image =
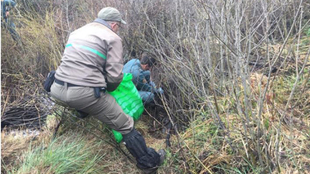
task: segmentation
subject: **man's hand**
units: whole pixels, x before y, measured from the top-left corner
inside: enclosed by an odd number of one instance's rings
[[[156,92],[157,94],[161,94],[161,96],[164,92],[164,91],[161,87],[157,89]]]
[[[149,84],[151,85],[153,93],[159,94],[163,94],[164,92],[165,91],[161,88],[157,88],[154,82],[151,81]]]
[[[143,82],[143,83],[147,83],[147,81],[144,77]]]
[[[9,15],[9,11],[6,11],[5,16],[8,17]]]
[[[157,89],[157,88],[154,82],[150,81],[152,82],[149,83],[152,87],[153,92],[159,94],[163,94],[164,92],[164,91],[161,87]]]
[[[150,81],[149,84],[154,88],[156,88],[156,86],[154,82],[152,81]]]

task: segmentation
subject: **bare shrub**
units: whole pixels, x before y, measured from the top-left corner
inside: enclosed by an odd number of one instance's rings
[[[114,6],[122,12],[128,24],[123,26],[121,33],[124,43],[124,57],[126,61],[146,51],[156,56],[159,63],[153,71],[153,80],[163,87],[165,94],[162,98],[163,105],[170,119],[178,129],[186,132],[198,129],[194,124],[189,124],[200,119],[204,123],[211,120],[218,128],[219,133],[211,136],[223,138],[214,149],[208,149],[195,141],[187,144],[186,138],[180,138],[178,143],[188,156],[179,157],[186,162],[184,170],[199,173],[219,170],[226,171],[228,165],[226,160],[206,157],[209,152],[220,151],[223,156],[229,156],[231,165],[243,173],[271,173],[285,168],[292,172],[304,169],[305,164],[298,155],[302,150],[295,151],[297,147],[296,143],[292,143],[294,131],[303,132],[303,136],[297,137],[298,141],[305,143],[308,133],[293,124],[302,122],[294,121],[296,108],[300,104],[309,102],[307,91],[309,87],[309,75],[304,74],[309,72],[309,44],[302,44],[307,37],[304,31],[309,31],[309,2],[302,0],[274,1],[268,0],[259,0],[251,1],[239,0],[235,1],[231,0],[171,0],[153,1],[135,0],[123,1],[101,0],[84,1],[80,0],[74,1],[63,0],[51,1],[34,1],[22,7],[26,10],[21,12],[20,20],[22,27],[17,29],[21,34],[26,52],[21,53],[5,34],[2,46],[2,81],[3,85],[2,100],[11,95],[7,91],[14,91],[20,95],[19,91],[26,89],[20,86],[20,77],[28,84],[23,87],[30,88],[30,83],[40,83],[44,75],[51,69],[55,69],[60,61],[62,52],[68,36],[71,31],[93,20],[99,10],[105,6]],[[281,100],[278,91],[282,91],[278,87],[288,87],[281,83],[282,75],[291,76],[289,90],[284,92]],[[301,111],[307,115],[298,117],[297,119],[309,121],[309,112]],[[195,153],[191,152],[197,147],[206,149]],[[304,104],[300,108],[307,110],[310,105]],[[18,87],[8,89],[11,84],[17,84]],[[33,14],[26,12],[34,9],[38,12]],[[208,164],[206,159],[212,159],[213,162]],[[243,166],[250,166],[246,170]],[[206,130],[212,130],[209,126]]]
[[[154,53],[161,64],[156,71],[157,80],[164,88],[166,95],[163,101],[168,113],[177,120],[176,124],[180,126],[197,119],[199,115],[207,118],[212,117],[217,125],[225,130],[224,136],[230,145],[232,140],[230,134],[238,134],[242,140],[243,144],[240,148],[244,148],[248,159],[256,162],[252,164],[263,167],[259,171],[272,171],[280,168],[279,159],[280,148],[279,144],[282,126],[281,122],[283,115],[279,115],[279,121],[271,140],[264,125],[266,121],[266,110],[272,99],[272,84],[282,71],[286,71],[289,62],[301,62],[296,68],[297,80],[303,73],[309,57],[309,48],[304,52],[300,52],[297,45],[297,54],[305,58],[301,59],[295,53],[295,45],[300,43],[300,38],[306,35],[301,32],[309,25],[309,12],[304,11],[309,4],[303,1],[268,1],[264,0],[252,1],[188,1],[177,0],[173,1],[152,1],[140,3],[132,2],[127,12],[130,19],[135,26],[127,28],[130,37],[126,37],[126,41],[129,51],[148,51]],[[254,70],[264,74],[264,78],[258,79],[259,83],[254,90],[259,90],[258,95],[254,94],[250,84],[250,77]],[[231,122],[227,119],[232,113],[236,114],[241,127],[237,129],[231,127]],[[229,109],[222,110],[222,98],[228,98],[231,103]],[[266,79],[264,83],[262,87],[262,79]],[[295,93],[293,88],[291,97]],[[288,101],[286,109],[290,106]],[[232,144],[231,148],[237,144]],[[272,146],[272,150],[267,148]]]

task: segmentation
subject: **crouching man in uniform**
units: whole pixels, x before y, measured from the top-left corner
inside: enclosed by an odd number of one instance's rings
[[[163,161],[165,156],[165,151],[161,150],[157,152],[153,149],[147,147],[143,137],[134,127],[134,123],[133,118],[125,114],[115,100],[107,91],[114,91],[122,81],[123,75],[122,71],[123,67],[122,52],[123,50],[121,38],[117,34],[121,25],[127,24],[122,20],[120,12],[116,9],[111,7],[105,7],[98,14],[98,18],[94,21],[74,31],[70,35],[64,51],[61,63],[56,71],[55,80],[51,88],[51,96],[56,99],[79,111],[93,116],[109,126],[111,128],[119,132],[123,135],[123,139],[129,152],[136,158],[138,168],[142,169],[146,173],[154,173]]]

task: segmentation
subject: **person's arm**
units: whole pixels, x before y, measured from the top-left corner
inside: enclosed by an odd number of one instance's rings
[[[149,84],[145,78],[144,74],[143,73],[142,71],[140,74],[139,72],[139,75],[136,80],[136,83],[135,83],[137,87],[138,90],[144,91],[153,92],[153,87]]]
[[[143,75],[145,79],[147,82],[148,83],[152,82],[150,80],[150,71],[148,70],[145,71],[143,71]]]
[[[140,73],[135,80],[134,78],[134,82],[138,90],[142,91],[146,91],[159,94],[163,94],[164,90],[163,92],[162,88],[156,88],[156,87],[155,83],[151,81],[149,82],[147,82],[146,78],[148,78],[143,75],[145,75],[144,73]]]
[[[122,39],[118,38],[110,42],[109,47],[107,53],[106,66],[105,66],[107,85],[107,90],[110,91],[114,91],[118,86],[121,82],[123,78],[123,74],[122,71],[123,67],[122,50],[123,49],[121,40]]]

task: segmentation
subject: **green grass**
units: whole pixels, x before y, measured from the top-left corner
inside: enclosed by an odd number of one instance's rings
[[[27,153],[22,156],[23,162],[21,166],[8,172],[9,173],[52,173],[56,174],[69,173],[95,173],[96,167],[93,167],[96,165],[96,161],[102,158],[92,150],[97,149],[100,142],[95,143],[85,139],[85,137],[72,132],[68,132],[67,134],[63,135],[54,140],[46,146],[43,143],[39,146],[34,149],[30,146]]]

